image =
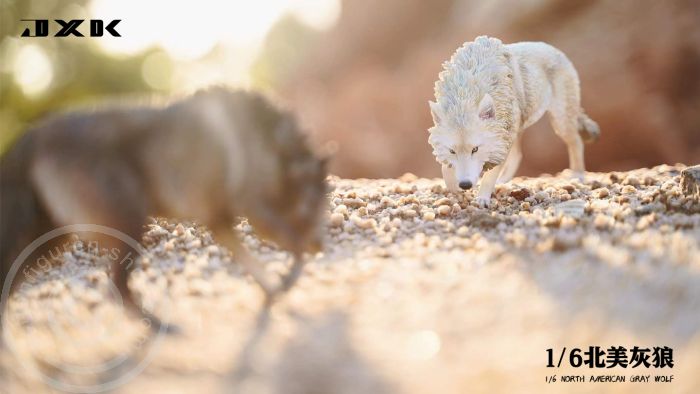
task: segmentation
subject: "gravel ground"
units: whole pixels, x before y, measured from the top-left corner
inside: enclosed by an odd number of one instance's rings
[[[133,274],[132,285],[156,314],[180,327],[180,335],[149,336],[140,323],[130,318],[107,296],[111,290],[105,263],[77,244],[64,258],[72,262],[49,272],[34,286],[23,289],[9,302],[0,370],[0,392],[46,392],[58,388],[108,388],[122,376],[136,375],[126,384],[113,389],[119,393],[167,392],[308,393],[620,392],[698,392],[700,363],[700,202],[684,194],[679,185],[681,165],[612,173],[588,173],[585,183],[568,179],[567,174],[516,179],[497,188],[490,209],[473,204],[473,190],[457,196],[445,191],[440,180],[419,179],[410,174],[391,180],[349,180],[333,178],[326,250],[311,258],[298,285],[269,311],[261,308],[262,294],[202,227],[157,219],[142,240],[149,252]],[[547,368],[547,350],[592,346],[673,347],[675,368],[597,369]],[[546,375],[606,375],[674,375],[673,383],[545,383]],[[256,238],[245,221],[239,225],[249,248],[264,262],[269,273],[285,272],[290,257]],[[40,382],[52,378],[52,387]]]

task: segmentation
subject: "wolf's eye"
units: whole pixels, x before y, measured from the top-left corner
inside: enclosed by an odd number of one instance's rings
[[[456,154],[456,152],[452,149],[451,149],[448,151],[452,154]]]
[[[471,152],[473,154],[477,152],[479,148],[478,146],[476,147],[474,147]]]

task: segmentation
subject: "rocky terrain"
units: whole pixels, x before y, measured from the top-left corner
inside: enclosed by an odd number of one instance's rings
[[[66,264],[45,274],[35,285],[23,288],[9,303],[4,322],[5,347],[1,353],[0,393],[111,389],[118,393],[168,392],[305,393],[626,392],[694,392],[700,387],[700,212],[696,186],[681,182],[682,165],[608,173],[588,173],[583,184],[562,174],[517,179],[496,188],[490,208],[481,208],[472,203],[473,191],[458,195],[446,192],[440,180],[418,178],[408,173],[399,179],[373,180],[332,178],[326,250],[310,258],[299,284],[270,309],[262,309],[262,294],[203,227],[159,219],[150,225],[143,242],[149,252],[140,260],[131,284],[150,309],[179,328],[179,334],[152,335],[137,321],[127,318],[110,296],[111,287],[105,264],[78,243],[64,257]],[[629,369],[547,368],[547,349],[580,347],[672,347],[674,369]],[[546,377],[555,374],[675,375],[672,383],[545,383]],[[284,272],[291,257],[257,238],[244,220],[239,226],[247,244],[272,274]]]

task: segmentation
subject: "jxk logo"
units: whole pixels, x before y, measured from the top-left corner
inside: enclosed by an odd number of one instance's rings
[[[96,19],[89,20],[90,28],[90,37],[102,37],[105,31],[115,37],[122,37],[115,29],[120,20],[119,19],[110,21],[106,26],[102,20]],[[85,37],[77,28],[86,20],[80,19],[74,19],[69,21],[59,20],[53,20],[60,26],[60,30],[53,35],[56,37],[69,37],[67,36]],[[49,36],[49,20],[41,19],[21,19],[25,22],[34,22],[34,34],[32,34],[31,27],[28,27],[22,32],[21,37],[45,37]]]

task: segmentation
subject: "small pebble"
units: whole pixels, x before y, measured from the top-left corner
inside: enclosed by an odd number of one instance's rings
[[[334,212],[330,217],[330,222],[331,226],[335,227],[339,227],[344,223],[345,217],[342,213]]]
[[[175,228],[173,234],[176,236],[182,236],[185,232],[186,229],[182,223],[178,223]]]
[[[608,227],[611,221],[610,218],[604,215],[600,214],[597,214],[594,220],[594,226],[599,229],[604,229]]]
[[[435,201],[433,204],[434,207],[438,207],[444,205],[449,205],[451,204],[451,200],[449,198],[445,197],[443,198],[441,198]]]
[[[450,214],[452,209],[451,208],[450,206],[446,205],[440,205],[436,210],[438,215],[445,216]]]
[[[405,209],[401,211],[401,216],[407,219],[411,219],[417,217],[418,215],[416,211],[412,209]]]
[[[531,195],[530,191],[529,190],[525,188],[521,188],[513,191],[510,194],[510,196],[520,201],[524,200]]]
[[[609,196],[609,190],[606,188],[600,188],[595,191],[595,196],[598,198],[604,198]]]
[[[334,209],[334,213],[340,214],[346,216],[348,215],[348,208],[346,205],[342,204],[340,204]]]
[[[637,190],[634,186],[630,185],[626,185],[622,188],[621,192],[625,194],[631,194],[636,192]]]
[[[397,204],[396,203],[392,198],[385,196],[381,198],[380,203],[383,207],[388,207],[392,208],[396,207]]]

